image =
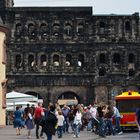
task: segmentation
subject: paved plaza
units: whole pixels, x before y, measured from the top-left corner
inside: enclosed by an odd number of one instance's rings
[[[111,140],[138,140],[138,133],[136,132],[126,132],[122,134],[124,135],[108,136],[106,138],[102,138],[96,135],[92,132],[88,131],[81,131],[80,136],[80,138],[73,138],[73,136],[72,132],[63,134],[63,138],[62,136],[61,140],[76,140],[74,139],[79,140],[77,139],[82,140],[98,140],[102,139]],[[0,140],[26,140],[27,138],[27,132],[26,128],[22,129],[21,134],[22,135],[17,136],[15,130],[12,126],[7,126],[4,128],[0,128]],[[30,138],[36,140],[35,133],[35,129],[33,129],[32,132],[32,138]],[[53,136],[53,140],[60,140],[56,137],[58,136]],[[47,139],[46,136],[45,139]]]

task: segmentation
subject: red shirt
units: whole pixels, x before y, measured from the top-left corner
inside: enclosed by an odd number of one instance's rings
[[[43,112],[44,112],[42,107],[36,107],[34,114],[34,117],[39,119],[40,118],[42,117]]]

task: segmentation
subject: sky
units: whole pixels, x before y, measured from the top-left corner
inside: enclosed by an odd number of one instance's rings
[[[41,7],[41,6],[45,7],[49,7],[54,6],[54,7],[59,6],[63,7],[64,6],[92,6],[93,8],[93,14],[132,14],[136,12],[139,12],[140,14],[140,0],[14,0],[14,6],[17,7]]]

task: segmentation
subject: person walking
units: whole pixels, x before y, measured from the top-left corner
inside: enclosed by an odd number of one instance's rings
[[[38,103],[38,107],[35,108],[34,115],[34,120],[36,127],[36,138],[39,139],[39,128],[41,120],[42,119],[44,115],[44,111],[42,105],[44,103],[40,102]]]
[[[72,137],[77,138],[75,137],[79,138],[80,137],[79,132],[80,134],[80,128],[82,125],[82,114],[79,107],[78,106],[76,114],[74,118],[74,136]]]
[[[115,121],[115,133],[119,134],[117,135],[122,135],[123,133],[121,129],[120,122],[121,117],[120,113],[118,109],[115,105],[115,103],[113,107],[114,112],[113,116]]]
[[[58,124],[57,130],[58,138],[62,138],[62,133],[64,121],[64,116],[63,116],[61,111],[59,111],[57,117],[58,121],[57,126]]]
[[[70,109],[67,105],[64,105],[62,109],[62,113],[64,117],[65,121],[64,119],[63,132],[65,133],[66,132],[70,132],[68,131],[69,127],[69,121],[68,123],[69,119],[68,121],[68,116]]]
[[[49,105],[49,110],[46,117],[45,118],[44,124],[43,127],[43,131],[46,135],[47,136],[47,140],[52,140],[52,135],[55,135],[57,123],[57,118],[55,114],[55,107],[56,106],[52,105],[50,107]]]
[[[20,110],[18,109],[21,108],[17,106],[16,108],[16,112],[15,110],[13,117],[14,117],[13,125],[14,123],[14,128],[16,128],[16,133],[17,135],[21,135],[20,130],[21,132],[22,122],[22,114]]]
[[[33,112],[32,108],[29,108],[27,114],[25,124],[27,128],[28,132],[28,139],[32,138],[31,137],[31,131],[34,127],[33,118]]]
[[[111,135],[111,134],[115,135],[114,129],[113,128],[112,119],[114,112],[113,107],[111,105],[107,105],[106,107],[106,111],[104,115],[105,125],[105,134],[107,135]]]

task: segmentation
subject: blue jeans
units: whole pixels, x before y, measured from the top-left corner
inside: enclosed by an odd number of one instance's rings
[[[68,132],[69,125],[68,124],[68,118],[67,117],[63,117],[65,118],[63,128],[63,132],[65,132],[63,133]]]
[[[74,135],[77,137],[79,135],[81,124],[74,124]]]
[[[98,131],[99,129],[99,136],[105,136],[105,126],[104,119],[102,118],[97,119],[99,120]]]
[[[62,132],[63,126],[58,126],[57,130],[58,138],[61,138],[62,136]]]
[[[120,117],[116,117],[115,120],[115,132],[118,133],[122,131],[120,125],[120,120],[121,118]]]
[[[115,134],[112,123],[112,119],[106,119],[105,122],[105,134],[107,134],[111,135],[111,132],[114,136]],[[107,128],[108,128],[108,129],[107,130]]]
[[[52,135],[48,134],[47,135],[47,140],[52,140]]]

